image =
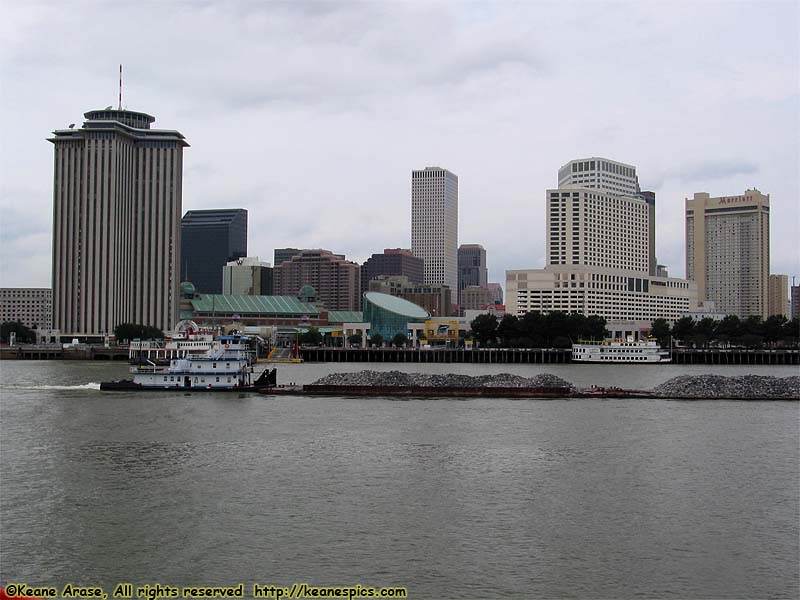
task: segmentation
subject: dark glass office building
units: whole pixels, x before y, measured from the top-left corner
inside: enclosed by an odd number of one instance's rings
[[[181,224],[181,257],[180,261],[181,281],[189,281],[193,283],[198,293],[221,294],[223,285],[223,268],[227,262],[247,256],[247,210],[242,209],[189,210],[183,217]]]
[[[460,306],[464,305],[462,295],[464,289],[470,286],[478,286],[482,288],[487,288],[488,284],[488,275],[486,251],[481,244],[462,244],[458,249],[458,301]]]
[[[412,284],[422,284],[424,277],[424,260],[413,255],[409,249],[397,249],[386,249],[380,254],[374,254],[364,262],[361,268],[361,295],[369,290],[369,281],[381,275],[394,276],[406,276]]]

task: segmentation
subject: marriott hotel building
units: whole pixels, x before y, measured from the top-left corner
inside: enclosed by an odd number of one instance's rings
[[[769,317],[769,197],[754,189],[737,196],[712,197],[707,193],[695,193],[694,197],[685,201],[686,231],[686,277],[697,282],[699,301],[714,301],[717,311],[745,318],[749,316]]]

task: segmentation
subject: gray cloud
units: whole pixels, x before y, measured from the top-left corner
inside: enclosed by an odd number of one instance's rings
[[[3,235],[3,276],[8,285],[46,285],[50,278],[45,251],[34,250],[37,260],[23,258],[27,243],[46,241],[52,202],[52,147],[44,139],[54,128],[80,121],[85,110],[116,103],[118,62],[126,64],[125,104],[156,115],[156,126],[180,130],[192,146],[185,153],[184,209],[241,206],[250,210],[250,249],[266,259],[280,246],[325,247],[361,260],[385,247],[410,245],[410,170],[432,164],[448,167],[460,176],[460,241],[482,243],[488,250],[491,280],[503,281],[505,268],[542,267],[545,250],[543,214],[545,189],[555,185],[557,168],[572,157],[598,155],[637,164],[641,185],[658,191],[658,252],[678,275],[683,269],[683,199],[701,186],[712,194],[738,193],[754,185],[772,195],[773,272],[800,272],[794,233],[798,223],[798,88],[798,5],[790,3],[594,3],[579,10],[554,3],[454,3],[205,2],[149,4],[145,23],[137,4],[106,3],[102,16],[115,27],[98,27],[94,3],[10,3],[0,24],[0,111],[7,116],[0,152],[0,205]],[[754,44],[742,44],[755,30],[772,32]]]
[[[740,175],[749,175],[758,173],[759,169],[757,163],[751,161],[741,160],[734,161],[712,161],[699,163],[685,166],[679,170],[674,172],[672,176],[683,182],[691,183],[693,182],[723,179],[728,179]]]

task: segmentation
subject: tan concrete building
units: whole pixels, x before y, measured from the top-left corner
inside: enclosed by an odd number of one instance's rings
[[[453,305],[453,292],[448,286],[440,285],[412,285],[407,287],[402,288],[399,297],[409,301],[425,309],[431,316],[438,317],[450,316],[454,314]]]
[[[311,285],[316,291],[320,302],[329,310],[356,311],[360,309],[360,266],[356,263],[346,260],[343,255],[337,255],[326,249],[305,249],[274,268],[273,273],[274,281],[273,286],[275,295],[296,296],[303,285]]]
[[[789,299],[789,290],[788,275],[774,274],[769,274],[769,303],[768,316],[779,315],[789,318],[790,314]]]
[[[150,129],[155,118],[142,112],[108,109],[86,112],[83,127],[56,130],[49,141],[54,144],[53,281],[53,325],[64,337],[99,336],[112,332],[117,324],[128,322],[170,329],[177,320],[178,300],[183,148],[189,146],[178,131]]]
[[[383,275],[372,279],[369,283],[369,292],[376,292],[402,298],[424,308],[432,316],[450,316],[454,315],[452,303],[452,292],[449,287],[438,285],[428,285],[415,283],[405,276],[395,276]]]
[[[52,330],[52,291],[48,288],[0,288],[0,323],[7,322],[19,322],[29,328],[36,328],[42,330]]]
[[[409,287],[413,285],[409,278],[403,275],[379,275],[371,279],[368,283],[368,291],[381,293],[396,296],[400,296],[404,288]],[[362,274],[363,277],[363,269]]]
[[[478,310],[485,306],[493,303],[493,292],[486,287],[478,286],[467,286],[462,291],[462,310]]]
[[[610,321],[633,321],[650,322],[659,317],[673,322],[697,306],[697,288],[695,282],[674,278],[664,278],[649,276],[646,272],[628,273],[615,269],[587,266],[553,266],[542,269],[514,270],[506,271],[506,309],[508,313],[521,316],[529,312],[544,312],[559,311],[601,316]]]
[[[697,281],[698,301],[713,300],[718,311],[744,318],[753,315],[767,318],[769,310],[769,197],[754,189],[737,196],[712,197],[707,193],[695,193],[694,197],[685,201],[686,221],[686,278]]]

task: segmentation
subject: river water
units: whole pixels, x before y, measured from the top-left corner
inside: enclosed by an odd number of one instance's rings
[[[800,404],[796,402],[688,402],[657,400],[573,400],[325,398],[237,395],[98,392],[97,382],[125,376],[127,364],[3,361],[0,368],[0,583],[104,585],[109,593],[117,582],[201,585],[276,584],[407,586],[410,598],[796,598],[800,593]],[[795,375],[797,367],[370,364],[279,365],[279,381],[308,383],[330,372],[369,369],[426,372],[554,374],[577,384],[648,388],[680,373]]]

